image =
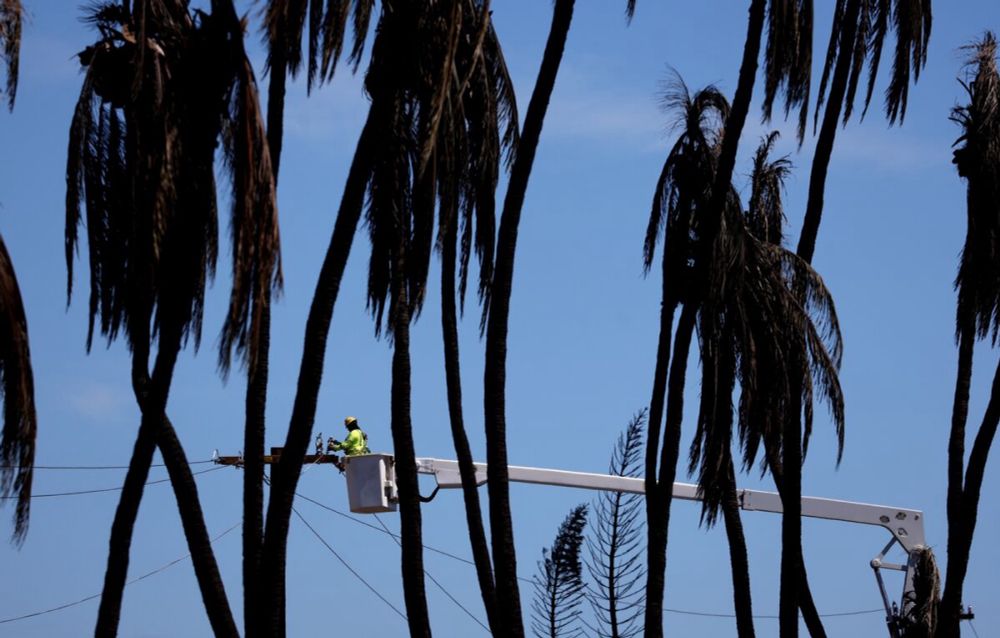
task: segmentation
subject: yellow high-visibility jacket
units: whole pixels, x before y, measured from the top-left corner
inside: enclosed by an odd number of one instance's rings
[[[366,443],[366,438],[362,430],[359,428],[350,431],[346,439],[342,442],[332,447],[332,451],[344,451],[347,456],[352,456],[370,453]]]

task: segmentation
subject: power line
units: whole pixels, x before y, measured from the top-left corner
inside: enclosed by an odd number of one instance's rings
[[[973,623],[971,618],[968,619],[968,620],[970,628],[972,629],[973,633],[976,637],[977,638],[979,638],[979,635]]]
[[[34,465],[30,469],[41,470],[112,470],[129,469],[129,465],[111,465],[101,466],[97,465],[89,466],[84,466],[80,465],[74,466],[52,466]],[[210,459],[208,460],[192,461],[187,464],[191,465],[195,465],[213,463],[214,461]],[[15,465],[0,465],[0,469],[20,469],[21,466]],[[151,464],[150,467],[165,467],[166,465],[161,462],[156,464]]]
[[[491,634],[490,628],[488,627],[458,600],[447,591],[444,586],[425,569],[422,571],[449,599],[485,630]],[[397,545],[401,548],[401,542],[385,525],[383,521],[375,514],[376,519],[385,531],[396,541]]]
[[[30,495],[32,499],[71,496],[121,491],[124,487],[120,486],[118,487],[104,488],[66,492],[35,494]],[[220,466],[192,473],[192,477],[222,469],[226,466]],[[167,478],[147,482],[143,485],[147,486],[164,483],[172,480]],[[19,498],[15,495],[13,496],[0,496],[0,499],[6,500]]]
[[[718,618],[735,618],[736,614],[730,613],[706,612],[663,607],[663,611],[683,615]],[[864,615],[876,613],[884,613],[884,609],[878,607],[878,609],[837,612],[818,614],[821,617],[840,617]],[[751,616],[756,619],[779,619],[780,615],[758,614]]]
[[[381,594],[344,560],[306,520],[293,506],[292,510],[303,523],[316,537],[341,563],[346,568],[371,591],[405,621],[408,621],[407,617],[397,608]]]
[[[0,619],[0,624],[4,624],[27,619],[59,611],[79,605],[101,597],[102,593],[97,593],[78,600],[51,608],[15,617]],[[125,586],[131,585],[161,572],[189,558],[192,554],[188,553],[138,577],[126,582]],[[210,540],[210,545],[228,534],[241,525],[241,523],[237,523]]]
[[[300,493],[296,492],[296,496],[319,507],[353,522],[388,535],[398,543],[399,536],[391,531],[376,517],[382,527],[378,527],[346,513]],[[685,615],[720,618],[735,618],[735,613],[722,613],[687,610],[663,607],[665,612]],[[884,609],[877,609],[848,611],[819,614],[820,617],[843,617],[865,615],[884,612]],[[474,562],[468,559],[428,545],[423,545],[423,548],[460,562],[474,566]],[[755,615],[754,618],[763,619],[780,619],[778,615]],[[518,576],[518,580],[529,583],[534,582],[529,578]]]

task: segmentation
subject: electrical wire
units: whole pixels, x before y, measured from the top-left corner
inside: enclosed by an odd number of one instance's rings
[[[979,635],[973,623],[971,617],[968,621],[969,625],[972,630],[974,635],[978,638],[979,638]]]
[[[670,608],[664,607],[663,610],[670,613],[693,616],[719,618],[735,618],[736,614],[730,613],[707,612]],[[876,613],[884,613],[884,609],[880,608],[879,609],[848,611],[846,612],[836,612],[821,614],[817,614],[821,617],[827,618],[832,617],[840,617],[864,615]],[[779,619],[780,615],[754,614],[752,617],[756,619]]]
[[[30,495],[32,499],[71,496],[121,491],[123,486],[118,487],[104,488],[66,492],[35,494]],[[220,466],[192,473],[192,477],[222,469],[226,466]],[[169,482],[170,478],[165,478],[147,482],[143,485],[147,486]],[[0,499],[5,500],[20,498],[14,494],[13,496],[0,496]]]
[[[110,470],[129,469],[129,465],[85,466],[51,466],[35,465],[30,469],[41,470]],[[191,465],[195,465],[213,463],[213,460],[209,459],[208,460],[192,461],[187,464]],[[20,469],[19,465],[0,465],[0,469]],[[155,464],[151,464],[150,467],[166,467],[162,462]]]
[[[404,621],[408,622],[407,616],[396,607],[381,594],[344,560],[308,522],[293,506],[292,508],[293,512],[314,535],[341,563],[348,570],[361,582],[381,600],[400,616]]]
[[[359,519],[346,513],[300,493],[296,492],[296,496],[319,507],[353,522],[388,535],[399,544],[399,536],[388,529],[376,514],[376,518],[382,526],[381,528]],[[724,613],[706,612],[678,609],[664,607],[665,612],[685,615],[720,618],[733,618],[737,615],[731,613]],[[820,617],[842,617],[882,613],[885,609],[879,608],[877,609],[848,611],[819,614]],[[423,548],[460,562],[474,566],[474,562],[468,559],[428,545],[423,545]],[[754,618],[763,619],[779,619],[778,615],[755,615]],[[518,580],[529,583],[533,583],[533,579],[517,576]]]
[[[0,619],[0,624],[4,624],[40,616],[70,608],[90,601],[101,597],[102,593],[97,593],[75,601],[44,610],[9,618]],[[140,576],[126,582],[124,586],[128,586],[160,573],[181,562],[189,558],[192,554],[188,553]],[[228,534],[240,526],[240,521],[210,540],[210,544],[214,543]]]
[[[423,572],[448,598],[487,632],[491,633],[491,629],[487,626],[449,592],[434,576],[424,569]],[[401,550],[401,543],[399,538],[393,534],[376,513],[375,518],[386,532],[393,538]]]
[[[400,616],[404,621],[408,622],[407,617],[370,584],[339,555],[333,548],[309,523],[293,506],[292,511],[313,534],[333,555],[337,560],[361,582],[381,600]],[[316,460],[302,471],[300,476],[316,465],[324,455],[321,451]],[[269,477],[263,476],[264,481],[270,488],[271,484]]]

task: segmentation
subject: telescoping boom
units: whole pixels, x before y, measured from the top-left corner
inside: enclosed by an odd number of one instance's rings
[[[891,539],[870,563],[875,575],[885,609],[890,636],[898,638],[902,619],[908,617],[915,603],[914,577],[920,554],[926,547],[923,513],[919,510],[815,497],[802,497],[802,516],[882,527],[890,533]],[[397,496],[393,456],[386,454],[370,454],[345,458],[350,510],[356,513],[374,513],[397,510]],[[644,479],[603,474],[518,466],[508,466],[509,481],[515,482],[637,494],[644,493]],[[437,485],[435,490],[460,488],[462,484],[457,461],[429,458],[416,458],[418,474],[434,475]],[[742,510],[778,513],[783,512],[781,496],[774,492],[743,489],[737,491],[737,500]],[[890,602],[881,572],[882,568],[904,573],[903,589],[900,603]],[[673,486],[673,499],[700,501],[697,485],[677,482]],[[906,564],[895,564],[883,561],[886,553],[897,543],[907,555]],[[486,464],[476,462],[476,485],[486,484]]]

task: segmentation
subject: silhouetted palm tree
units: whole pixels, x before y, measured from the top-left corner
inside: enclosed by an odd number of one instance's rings
[[[13,266],[2,237],[0,237],[0,375],[4,405],[3,426],[0,439],[0,498],[15,501],[12,540],[16,545],[24,541],[29,526],[31,492],[37,423],[27,327],[22,299]],[[0,4],[0,57],[6,65],[6,90],[9,109],[13,109],[16,93],[23,8],[18,0],[3,0]]]
[[[783,214],[781,200],[782,181],[790,166],[785,158],[768,161],[777,134],[766,137],[756,153],[749,213],[734,219],[724,219],[713,253],[723,264],[721,279],[711,281],[706,293],[720,300],[718,317],[708,317],[702,309],[699,333],[703,373],[701,411],[690,459],[690,470],[699,469],[699,485],[703,493],[703,518],[711,525],[721,508],[731,543],[738,623],[742,635],[752,634],[749,589],[741,581],[746,578],[746,553],[738,511],[731,454],[733,422],[737,424],[745,469],[753,467],[761,440],[769,450],[780,449],[780,426],[788,416],[786,411],[791,402],[790,391],[801,378],[807,437],[811,431],[814,397],[829,404],[842,450],[844,418],[842,394],[837,376],[840,363],[841,341],[832,299],[819,277],[801,260],[781,246]],[[734,419],[731,397],[737,384],[741,390],[738,417]],[[802,301],[796,296],[794,286],[801,286]]]
[[[739,635],[753,635],[748,569],[735,489],[735,472],[731,456],[733,416],[732,393],[738,381],[742,392],[738,423],[745,466],[752,466],[761,440],[779,444],[782,407],[787,404],[791,375],[808,374],[810,398],[813,376],[833,408],[842,433],[842,401],[835,373],[839,362],[839,334],[829,295],[818,278],[806,265],[775,243],[781,241],[781,181],[788,168],[787,160],[766,161],[775,137],[767,137],[756,155],[750,213],[744,216],[736,192],[729,186],[725,215],[714,229],[707,219],[721,143],[720,134],[729,113],[725,98],[711,87],[692,96],[678,79],[667,96],[667,106],[679,113],[683,130],[667,158],[656,191],[646,239],[645,260],[648,269],[661,228],[665,229],[663,297],[660,343],[651,412],[658,419],[669,377],[664,442],[659,452],[659,480],[652,486],[660,434],[651,430],[647,452],[647,505],[650,528],[669,518],[670,491],[675,475],[683,408],[683,392],[688,350],[694,328],[698,324],[702,374],[698,429],[691,452],[690,470],[698,469],[704,500],[703,519],[711,525],[721,508],[730,542]],[[649,531],[650,543],[661,542],[663,549],[650,550],[649,567],[659,572],[649,576],[647,594],[661,596],[666,542],[666,527]],[[808,287],[808,305],[798,303],[792,293],[791,276],[801,277]],[[811,367],[805,371],[787,366],[788,352],[800,352]],[[661,618],[651,619],[659,605],[647,604],[647,636],[663,625]],[[676,307],[684,306],[674,339],[675,351],[670,361],[669,340]]]
[[[322,363],[323,346],[345,259],[367,194],[369,204],[367,219],[372,241],[368,299],[380,331],[383,319],[394,343],[392,424],[401,510],[404,579],[411,634],[429,633],[421,561],[419,498],[409,413],[409,323],[421,307],[434,240],[435,210],[439,202],[442,213],[441,234],[458,221],[457,212],[486,216],[476,224],[492,239],[492,203],[502,148],[513,140],[513,98],[495,33],[488,19],[488,4],[471,1],[414,6],[383,3],[365,87],[373,103],[355,155],[307,329],[307,346],[289,435],[272,493],[265,544],[265,576],[268,583],[283,583],[283,556],[287,535],[287,513],[302,462],[296,446],[307,444],[313,418],[319,377],[311,364]],[[281,613],[270,613],[278,634]],[[488,571],[483,596],[488,602]]]
[[[265,15],[265,37],[268,48],[269,81],[267,115],[267,135],[275,183],[278,179],[283,137],[284,102],[288,75],[296,76],[302,65],[302,42],[308,20],[308,89],[332,78],[343,47],[347,20],[353,18],[354,42],[350,57],[355,72],[359,66],[374,2],[366,0],[355,1],[352,12],[349,2],[328,3],[324,12],[322,3],[305,0],[269,0]],[[283,617],[284,578],[264,580],[263,572],[264,551],[267,546],[272,555],[267,561],[271,571],[280,553],[283,569],[284,539],[265,543],[263,508],[263,463],[257,459],[264,453],[265,420],[270,322],[270,298],[264,298],[254,316],[258,323],[251,326],[251,332],[259,337],[258,352],[248,370],[246,407],[244,497],[244,612],[248,636],[255,636],[266,627],[265,617]],[[282,536],[287,533],[287,519],[278,534]],[[291,495],[286,493],[282,502],[290,505]],[[300,461],[294,464],[296,474],[302,469]],[[266,595],[269,603],[257,604]]]
[[[953,158],[959,174],[967,182],[967,234],[956,281],[958,293],[956,336],[959,343],[959,359],[948,453],[948,557],[944,593],[940,607],[938,635],[947,638],[958,638],[963,589],[976,522],[986,462],[1000,419],[1000,365],[995,374],[989,401],[966,463],[965,446],[973,355],[976,340],[991,337],[995,346],[1000,328],[1000,247],[996,244],[1000,229],[1000,75],[997,64],[998,41],[993,33],[988,32],[970,48],[969,73],[963,85],[969,96],[968,104],[953,109],[952,118],[962,129]]]
[[[234,279],[229,312],[223,331],[222,364],[227,365],[232,350],[253,357],[255,340],[246,327],[256,300],[279,281],[274,187],[252,71],[243,49],[243,27],[230,0],[213,0],[210,14],[190,11],[185,0],[146,0],[140,2],[92,6],[87,20],[99,30],[100,40],[79,55],[86,74],[71,128],[67,173],[66,252],[70,289],[81,201],[86,211],[91,285],[89,345],[99,316],[99,331],[111,342],[123,331],[132,354],[132,381],[143,418],[113,526],[109,558],[96,635],[116,634],[133,525],[155,447],[159,447],[169,471],[209,619],[216,635],[236,635],[236,630],[208,538],[193,478],[177,436],[164,411],[178,353],[190,337],[199,344],[205,283],[214,273],[218,239],[214,164],[215,150],[220,139],[231,176]],[[150,353],[154,338],[159,347],[151,374]]]
[[[891,23],[896,36],[892,73],[885,100],[886,114],[891,125],[905,116],[911,70],[915,81],[925,63],[931,26],[931,0],[837,0],[815,116],[818,120],[828,80],[830,89],[812,163],[806,209],[796,254],[811,264],[822,214],[826,179],[837,127],[843,112],[844,123],[851,115],[863,66],[868,61],[868,83],[862,115],[866,111],[872,97],[881,56]],[[797,612],[802,566],[801,537],[801,470],[804,448],[801,443],[802,425],[798,416],[793,416],[785,425],[782,452],[783,477],[781,486],[784,508],[782,527],[781,610],[780,633],[783,638],[796,637],[798,628]],[[792,392],[796,402],[800,393]]]
[[[521,610],[509,493],[506,439],[506,360],[510,302],[518,229],[530,174],[540,137],[545,115],[554,86],[572,19],[575,0],[555,0],[553,18],[535,85],[528,105],[503,205],[497,240],[496,261],[483,315],[486,339],[484,378],[484,420],[487,454],[487,480],[492,547],[497,597],[497,617],[501,624],[499,635],[520,638],[524,635],[524,624]]]
[[[480,263],[478,288],[480,302],[487,293],[492,271],[496,222],[494,196],[499,173],[500,155],[505,152],[509,161],[517,139],[517,112],[512,87],[491,23],[487,27],[491,32],[481,31],[481,51],[485,64],[471,71],[478,73],[488,73],[494,83],[495,101],[469,100],[466,106],[470,125],[455,128],[456,138],[444,138],[447,143],[490,150],[471,157],[469,163],[446,166],[438,172],[439,208],[438,246],[441,254],[441,309],[446,378],[450,424],[461,475],[467,522],[478,580],[490,627],[499,632],[499,621],[496,616],[496,594],[488,543],[483,523],[473,457],[464,424],[457,324],[459,306],[463,313],[471,255],[475,251]],[[476,114],[468,110],[486,107],[487,112]],[[443,156],[446,161],[454,162],[453,151]],[[471,90],[480,90],[478,84],[470,84]],[[488,10],[489,2],[483,2],[483,11]],[[504,126],[502,133],[498,127],[501,122]],[[459,278],[456,291],[456,270]]]
[[[711,195],[719,139],[718,132],[729,113],[729,103],[715,87],[707,87],[692,95],[679,77],[675,77],[665,96],[664,104],[668,112],[675,113],[680,132],[665,161],[656,186],[644,246],[644,264],[646,272],[652,267],[659,235],[663,232],[661,315],[645,460],[645,496],[647,519],[647,578],[645,620],[645,636],[662,636],[662,612],[667,540],[673,485],[679,453],[681,424],[683,417],[683,395],[688,355],[699,305],[695,299],[699,283],[695,269],[705,214]],[[676,310],[683,307],[675,333],[673,326]],[[660,430],[666,408],[666,423]]]

